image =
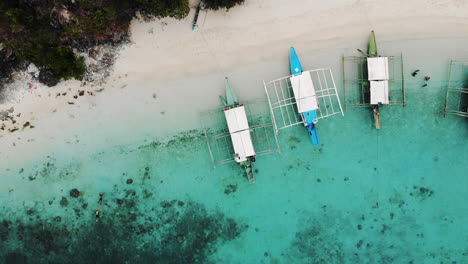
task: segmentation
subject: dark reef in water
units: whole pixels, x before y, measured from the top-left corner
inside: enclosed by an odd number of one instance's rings
[[[105,214],[97,223],[90,215],[89,220],[77,225],[57,218],[53,219],[40,219],[35,222],[24,222],[18,219],[12,220],[3,220],[0,226],[1,249],[0,256],[1,263],[169,263],[210,263],[209,256],[217,250],[217,246],[223,243],[237,238],[246,229],[245,225],[241,225],[219,212],[209,212],[203,205],[192,202],[185,202],[183,206],[157,207],[148,212],[141,211],[135,206],[129,208],[121,207],[108,209]],[[17,245],[13,246],[12,241],[16,241]]]

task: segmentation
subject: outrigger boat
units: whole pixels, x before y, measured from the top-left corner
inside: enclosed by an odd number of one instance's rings
[[[383,105],[387,105],[390,103],[389,96],[389,90],[388,86],[389,78],[389,72],[388,57],[381,57],[378,55],[376,41],[374,31],[371,31],[371,34],[368,45],[367,61],[368,79],[368,84],[370,87],[370,105],[373,111],[374,120],[376,129],[381,129],[380,120],[380,107]]]
[[[228,127],[234,150],[234,160],[242,166],[250,183],[255,183],[252,167],[252,163],[255,162],[256,153],[253,145],[246,113],[245,106],[240,104],[227,76],[226,79],[226,98],[220,96],[220,99],[224,106],[224,113]]]
[[[294,48],[290,46],[290,58],[289,62],[291,75],[282,78],[267,82],[264,81],[264,86],[276,134],[282,129],[297,125],[305,125],[314,146],[319,144],[316,125],[319,120],[336,114],[340,114],[344,115],[343,111],[336,87],[332,72],[330,68],[321,68],[313,70],[303,70],[301,63]]]
[[[316,123],[318,122],[316,109],[319,109],[319,106],[315,91],[310,74],[307,72],[303,76],[303,69],[296,53],[294,47],[290,47],[290,69],[292,77],[291,78],[291,83],[299,112],[311,138],[313,145],[319,145],[316,127]]]
[[[197,5],[195,14],[194,19],[192,23],[192,30],[193,30],[197,27],[197,23],[199,15],[201,8],[201,2]]]
[[[364,56],[343,56],[343,79],[345,108],[351,107],[356,108],[368,108],[372,109],[376,129],[381,129],[380,118],[380,108],[384,105],[401,105],[404,107],[406,104],[404,81],[403,56],[381,56],[378,52],[375,35],[374,31],[371,31],[367,51],[357,50]]]
[[[248,102],[240,103],[232,87],[227,76],[225,80],[226,90],[226,97],[219,96],[224,107],[218,109],[201,113],[201,121],[209,153],[214,167],[232,162],[236,162],[243,168],[250,183],[255,183],[253,167],[256,157],[269,154],[280,151],[278,140],[276,136],[273,120],[269,114],[267,100],[256,100]]]

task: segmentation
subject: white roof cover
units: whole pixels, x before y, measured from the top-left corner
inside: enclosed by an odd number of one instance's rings
[[[230,109],[224,111],[224,112],[228,126],[229,132],[232,133],[237,132],[243,130],[249,129],[249,127],[245,110],[245,108],[243,105]]]
[[[225,110],[224,112],[228,126],[229,131],[231,135],[232,142],[235,154],[235,158],[236,162],[246,161],[247,157],[254,156],[255,152],[252,141],[246,114],[244,105],[233,108]]]
[[[309,71],[305,71],[301,74],[290,77],[290,79],[297,105],[299,113],[307,112],[313,110],[315,110],[319,108],[316,95],[314,86]]]
[[[370,57],[372,58],[367,58],[368,74],[368,79],[372,81],[375,80],[389,80],[389,78],[388,57]]]
[[[371,105],[382,104],[389,104],[389,96],[388,85],[388,81],[370,81],[370,97],[371,101],[370,103]]]
[[[254,156],[255,156],[255,152],[249,130],[239,131],[241,132],[232,133],[231,136],[235,154],[235,161],[239,163],[247,160],[247,157]]]

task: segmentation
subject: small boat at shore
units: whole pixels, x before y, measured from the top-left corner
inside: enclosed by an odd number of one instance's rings
[[[192,30],[193,30],[198,27],[197,22],[198,24],[198,19],[200,11],[202,6],[201,2],[197,5],[194,18],[192,24]]]
[[[299,59],[294,48],[295,47],[290,47],[290,56],[291,82],[299,113],[304,121],[304,125],[307,129],[311,138],[313,145],[319,145],[317,133],[316,124],[318,121],[316,112],[319,107],[315,89],[314,88],[310,74],[307,73],[303,75],[303,70]]]
[[[381,129],[380,120],[380,107],[389,104],[389,91],[388,87],[389,77],[389,72],[388,57],[380,57],[378,54],[376,40],[374,31],[371,31],[371,34],[368,45],[367,62],[368,77],[370,93],[370,105],[373,111],[374,120],[376,129]]]
[[[289,61],[290,67],[290,76],[285,77],[268,82],[264,82],[264,86],[268,101],[276,133],[281,129],[301,124],[306,127],[313,145],[319,145],[316,125],[319,120],[336,114],[340,114],[344,115],[343,112],[333,76],[330,68],[324,68],[304,71],[294,47],[290,47],[290,57]]]
[[[256,160],[257,156],[261,156],[280,151],[278,142],[270,114],[268,110],[268,103],[266,99],[240,103],[236,94],[227,76],[225,79],[225,96],[219,96],[222,103],[223,107],[215,110],[201,113],[201,121],[209,153],[214,167],[232,162],[236,162],[243,168],[245,177],[249,180],[250,183],[255,183],[253,164]]]
[[[244,104],[240,104],[236,94],[231,86],[228,78],[226,76],[226,98],[220,96],[220,99],[224,106],[224,112],[234,151],[234,160],[242,166],[250,183],[254,183],[255,180],[252,168],[252,163],[255,162],[256,155],[251,136],[245,108]]]
[[[406,105],[404,82],[403,56],[381,56],[378,51],[376,39],[374,31],[371,31],[367,47],[367,52],[357,49],[363,56],[353,56],[343,57],[343,78],[345,109],[350,106],[359,108],[364,107],[372,109],[374,120],[375,129],[381,129],[381,125],[380,110],[383,105]]]

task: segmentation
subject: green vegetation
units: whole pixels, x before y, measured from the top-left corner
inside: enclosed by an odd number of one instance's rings
[[[86,71],[84,58],[76,55],[73,51],[75,49],[83,51],[97,44],[110,43],[116,43],[122,40],[122,36],[126,36],[131,19],[135,17],[138,12],[147,17],[173,17],[179,19],[186,17],[190,10],[188,0],[53,0],[46,1],[26,0],[20,1],[14,0],[1,0],[0,5],[0,41],[6,49],[14,53],[20,60],[32,62],[43,72],[48,72],[47,77],[55,79],[45,83],[52,86],[59,80],[64,80],[72,78],[82,79]]]
[[[228,10],[236,5],[240,5],[244,3],[246,1],[244,0],[202,0],[204,4],[205,8],[215,10],[217,10],[221,8],[227,8]]]

